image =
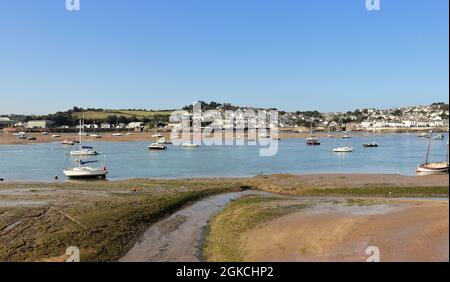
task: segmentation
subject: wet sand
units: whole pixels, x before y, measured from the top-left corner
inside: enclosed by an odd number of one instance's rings
[[[77,133],[49,133],[49,135],[43,135],[40,133],[28,133],[28,136],[36,137],[36,140],[22,140],[18,139],[11,133],[5,133],[0,131],[0,145],[11,144],[36,144],[43,143],[60,142],[66,139],[69,140],[78,140],[79,138]],[[126,135],[128,132],[121,132],[123,136],[112,136],[113,132],[97,132],[102,135],[102,138],[97,138],[86,136],[82,138],[87,142],[91,141],[100,142],[119,142],[142,141],[149,141],[156,140],[151,135],[159,134],[163,136],[169,141],[171,132],[157,132],[153,131],[143,132],[138,132],[130,131],[131,135]],[[298,130],[284,129],[280,129],[278,137],[282,139],[303,139],[311,135],[307,132],[299,132]],[[345,133],[336,132],[332,133],[320,132],[313,134],[319,138],[341,138]],[[360,136],[381,136],[387,133],[356,132],[351,132],[350,135],[355,137]],[[242,138],[246,137],[248,134],[237,134]],[[56,138],[51,137],[52,134],[62,135]],[[256,134],[257,139],[258,134]]]
[[[255,191],[245,191],[243,192],[229,193],[211,197],[200,201],[182,210],[159,222],[152,225],[125,256],[120,259],[121,262],[164,262],[168,261],[173,262],[179,261],[186,262],[193,262],[200,261],[201,257],[200,251],[203,232],[211,217],[225,207],[231,201],[246,195],[255,194],[260,194]]]
[[[376,246],[380,249],[380,261],[449,261],[449,211],[448,200],[397,200],[393,202],[364,205],[350,205],[331,203],[317,205],[310,209],[286,215],[270,221],[261,226],[243,234],[241,238],[241,244],[245,261],[348,261],[365,262],[368,256],[364,253],[368,246]]]

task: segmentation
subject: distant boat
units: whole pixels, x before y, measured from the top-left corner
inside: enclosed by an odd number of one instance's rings
[[[72,146],[76,143],[74,141],[68,140],[67,139],[61,142],[62,145],[67,145]]]
[[[344,139],[349,139],[352,137],[350,135],[346,134],[341,137]]]
[[[309,136],[311,137],[306,138],[306,144],[309,145],[315,146],[316,145],[320,145],[320,142],[319,142],[317,137],[313,136]]]
[[[312,123],[310,126],[310,136],[305,139],[306,140],[306,144],[308,145],[315,146],[320,145],[319,139],[315,136],[314,137],[313,132]]]
[[[94,147],[83,145],[82,136],[83,138],[83,131],[82,131],[84,127],[81,120],[80,119],[80,124],[79,129],[80,127],[79,138],[79,149],[70,151],[70,155],[78,155],[83,156],[96,155],[99,153],[92,148]]]
[[[99,134],[93,133],[95,134],[91,134],[90,137],[97,138],[102,138],[102,136],[103,135]]]
[[[112,136],[115,137],[119,137],[123,135],[120,133],[113,133]]]
[[[155,134],[151,136],[154,138],[161,138],[164,136],[160,134]]]
[[[49,132],[44,131],[43,133],[42,131],[42,135],[49,135]]]
[[[378,144],[374,142],[369,143],[363,144],[363,147],[370,148],[378,147]]]
[[[156,143],[159,144],[172,144],[172,142],[168,140],[167,140],[163,137],[162,137],[158,139]]]
[[[191,148],[198,147],[199,145],[192,142],[192,141],[188,141],[181,144],[183,145],[180,146],[185,147]]]
[[[157,143],[153,143],[149,145],[148,148],[150,150],[165,150],[168,148],[162,144]]]
[[[60,138],[61,136],[62,135],[54,134],[50,136],[53,138]]]
[[[31,136],[26,139],[29,141],[34,141],[38,139],[34,136]]]
[[[331,149],[333,150],[333,152],[343,153],[348,152],[353,152],[353,148],[349,147],[340,147],[338,148]]]
[[[445,136],[441,134],[439,135],[438,135],[433,139],[436,140],[444,140],[445,138]]]
[[[426,137],[427,139],[428,135],[428,134],[424,132],[420,133],[416,136],[420,138],[425,138]]]
[[[447,160],[444,162],[429,162],[429,156],[432,140],[432,132],[431,132],[429,137],[429,141],[427,150],[426,159],[425,163],[421,164],[418,165],[416,171],[419,172],[447,172],[449,171],[448,152],[447,150]]]

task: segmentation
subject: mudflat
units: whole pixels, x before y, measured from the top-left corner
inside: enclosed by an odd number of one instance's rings
[[[365,261],[369,256],[365,252],[369,246],[375,246],[380,250],[380,261],[449,261],[449,210],[448,201],[423,201],[398,201],[383,204],[379,203],[372,206],[348,206],[341,204],[332,204],[318,205],[313,208],[285,215],[267,222],[260,227],[244,233],[240,239],[245,261]]]

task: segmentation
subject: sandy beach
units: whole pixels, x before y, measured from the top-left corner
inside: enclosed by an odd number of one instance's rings
[[[77,133],[51,133],[48,135],[43,135],[40,133],[30,133],[27,135],[36,137],[36,140],[24,140],[18,139],[11,133],[5,133],[0,131],[0,145],[5,144],[25,144],[48,143],[55,142],[59,143],[64,140],[78,140],[79,138]],[[121,142],[144,141],[150,142],[156,140],[151,135],[160,134],[168,140],[170,140],[170,132],[157,132],[153,131],[145,132],[137,132],[131,131],[129,136],[126,132],[122,132],[122,136],[112,136],[113,132],[99,132],[102,136],[102,138],[96,138],[87,136],[82,138],[87,142]],[[369,136],[382,136],[387,134],[391,134],[394,132],[385,132],[387,133],[379,132],[367,132],[360,131],[351,133],[334,132],[330,133],[326,132],[317,132],[313,135],[319,138],[341,138],[343,135],[348,134],[355,137],[362,136],[366,137]],[[280,129],[278,135],[279,139],[304,139],[311,135],[307,132],[300,132],[295,129]],[[54,134],[60,135],[60,137],[55,138],[50,136]],[[242,134],[238,137],[245,138],[247,134]],[[406,133],[410,135],[415,133]],[[187,141],[190,138],[186,138]]]
[[[359,205],[355,206],[350,206],[342,204],[320,204],[311,209],[286,215],[275,219],[264,224],[259,228],[254,229],[242,235],[241,242],[245,261],[365,261],[368,256],[365,251],[368,246],[375,246],[380,249],[380,261],[449,261],[449,210],[448,201],[396,201],[388,203],[374,203],[368,206]]]

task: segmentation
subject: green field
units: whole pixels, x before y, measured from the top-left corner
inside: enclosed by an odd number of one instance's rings
[[[129,118],[135,117],[139,120],[146,118],[150,118],[156,115],[170,115],[172,112],[172,110],[162,111],[141,111],[135,110],[137,111],[131,110],[106,110],[102,111],[91,111],[75,112],[71,115],[77,119],[83,118],[83,114],[85,119],[92,120],[97,120],[99,121],[106,120],[108,116],[113,116],[118,117],[123,116]]]

